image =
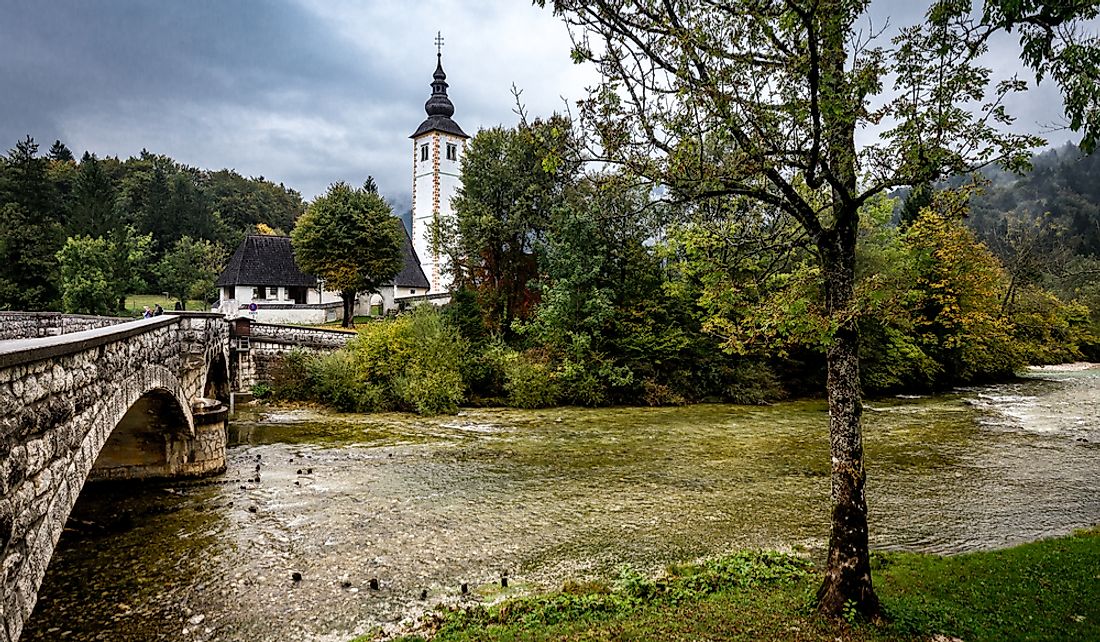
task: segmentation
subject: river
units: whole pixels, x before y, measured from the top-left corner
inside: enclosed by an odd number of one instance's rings
[[[829,502],[827,412],[821,401],[795,401],[764,407],[702,405],[674,408],[555,409],[546,411],[466,410],[457,416],[426,419],[401,415],[338,415],[309,410],[262,410],[232,423],[229,471],[220,479],[161,487],[89,486],[83,493],[50,566],[23,640],[345,641],[366,631],[400,629],[434,606],[559,586],[566,579],[608,577],[623,563],[650,572],[667,564],[752,546],[821,554],[826,544]],[[951,553],[1006,546],[1100,523],[1100,367],[1033,370],[1023,382],[973,388],[935,397],[868,401],[864,419],[872,548]]]

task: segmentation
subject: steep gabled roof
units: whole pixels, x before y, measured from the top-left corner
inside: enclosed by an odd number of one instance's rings
[[[317,282],[316,278],[301,271],[295,262],[289,236],[248,235],[242,242],[232,256],[217,282],[218,287],[239,285],[258,286],[316,286]]]
[[[401,271],[393,278],[393,284],[399,287],[420,288],[426,290],[430,289],[430,283],[423,271],[418,257],[413,246],[410,234],[401,219],[395,219],[396,224],[400,226],[403,234],[403,244],[402,249],[404,260],[404,264]]]
[[[245,238],[232,256],[217,282],[217,287],[242,285],[251,286],[299,286],[314,287],[319,282],[316,278],[301,271],[295,262],[290,237],[251,235]],[[394,218],[394,224],[400,227],[402,234],[403,267],[390,283],[400,287],[430,289],[430,283],[421,268],[408,231],[400,219]]]

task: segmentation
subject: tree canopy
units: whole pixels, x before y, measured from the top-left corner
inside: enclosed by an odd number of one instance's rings
[[[72,307],[62,300],[61,287],[67,288],[69,303],[82,299],[71,288],[98,281],[92,263],[70,262],[62,279],[59,253],[68,238],[101,239],[103,246],[118,250],[127,245],[126,237],[149,239],[150,246],[141,266],[113,258],[114,269],[128,271],[128,276],[112,276],[113,283],[126,283],[128,288],[174,289],[161,282],[162,271],[153,269],[182,237],[205,240],[219,246],[221,252],[236,246],[245,235],[265,224],[275,229],[289,229],[305,207],[299,193],[261,178],[246,178],[230,170],[208,171],[182,165],[165,156],[145,152],[124,160],[85,152],[78,161],[64,144],[57,140],[45,156],[39,155],[37,144],[28,136],[0,160],[0,280],[0,308],[32,310]],[[125,296],[136,290],[118,292],[118,307],[108,306],[106,312],[115,313],[124,306]],[[86,266],[89,272],[84,275],[75,274]],[[99,295],[90,290],[87,295],[97,300]],[[84,250],[101,244],[81,245]],[[66,254],[75,258],[75,248]]]
[[[804,231],[818,263],[828,325],[827,368],[834,509],[826,576],[818,596],[821,611],[838,616],[848,604],[869,618],[880,611],[870,578],[861,421],[858,313],[855,292],[856,251],[861,207],[889,187],[929,182],[994,163],[1018,171],[1041,139],[1012,131],[1004,100],[1029,85],[1018,78],[996,80],[983,59],[995,34],[1009,31],[1019,40],[1023,61],[1039,76],[1050,75],[1064,92],[1070,126],[1083,132],[1083,148],[1092,149],[1100,135],[1100,82],[1094,72],[1100,61],[1100,49],[1081,23],[1100,14],[1097,3],[1071,2],[1052,7],[1044,3],[991,0],[980,7],[961,0],[934,1],[922,22],[902,27],[887,44],[865,25],[869,0],[722,2],[695,0],[553,0],[553,9],[571,27],[574,60],[594,63],[603,77],[579,112],[594,158],[621,164],[682,202],[746,198],[792,218]],[[857,146],[855,132],[868,126],[881,129],[876,140]]]
[[[358,292],[377,292],[382,285],[395,277],[403,266],[401,222],[392,215],[390,207],[376,191],[365,188],[355,189],[341,181],[330,186],[326,193],[312,202],[291,233],[294,256],[301,269],[322,279],[327,289],[340,292],[344,302],[344,326],[351,325],[354,300]]]
[[[578,166],[574,160],[548,163],[546,159],[565,159],[572,128],[564,117],[556,116],[545,121],[539,120],[512,128],[497,127],[479,131],[470,141],[461,161],[463,182],[452,202],[455,213],[454,228],[437,230],[445,253],[450,259],[456,285],[473,289],[486,316],[486,325],[495,333],[510,333],[512,320],[528,318],[536,296],[529,286],[538,268],[538,258],[552,211],[563,198],[566,188],[577,176]]]

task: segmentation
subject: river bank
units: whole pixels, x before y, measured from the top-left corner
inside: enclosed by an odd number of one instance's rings
[[[400,638],[408,642],[430,639],[434,642],[661,640],[799,640],[808,642],[916,640],[1095,640],[1100,637],[1100,530],[1097,526],[1060,538],[1049,539],[1000,550],[949,556],[902,553],[877,553],[873,559],[876,587],[888,617],[882,622],[836,622],[814,615],[811,598],[821,578],[804,558],[774,553],[744,553],[697,565],[672,567],[657,580],[625,571],[615,583],[570,584],[560,592],[507,601],[492,606],[442,612],[426,619],[422,634]],[[375,639],[365,635],[356,641]]]
[[[377,629],[402,631],[441,605],[471,606],[508,571],[507,597],[554,591],[567,580],[607,583],[624,563],[648,576],[680,561],[710,558],[745,549],[780,550],[819,558],[825,548],[829,515],[827,408],[822,401],[797,401],[765,406],[705,405],[661,408],[555,409],[536,411],[481,409],[429,418],[398,414],[341,414],[308,409],[264,408],[231,424],[228,473],[203,485],[102,492],[87,486],[77,504],[77,524],[62,537],[22,642],[73,640],[224,642],[341,642]],[[873,550],[952,554],[1009,547],[1100,523],[1100,371],[1044,372],[1026,380],[923,398],[869,402],[865,430]]]

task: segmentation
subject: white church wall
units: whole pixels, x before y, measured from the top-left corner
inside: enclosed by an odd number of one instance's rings
[[[414,140],[413,244],[421,263],[422,268],[432,285],[431,293],[446,292],[451,283],[450,267],[445,257],[432,255],[430,233],[436,211],[442,219],[454,217],[451,201],[461,184],[461,159],[465,149],[465,139],[435,131]],[[449,158],[449,146],[453,146],[454,158]],[[424,144],[428,146],[426,161],[423,149]]]

